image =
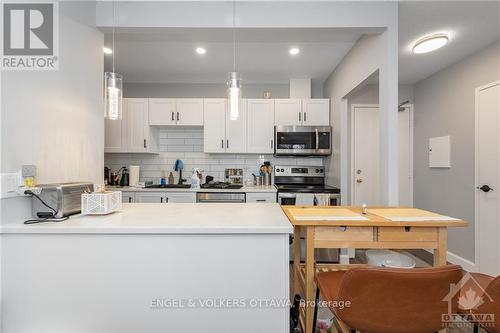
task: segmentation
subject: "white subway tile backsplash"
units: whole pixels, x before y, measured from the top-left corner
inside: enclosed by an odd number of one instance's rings
[[[211,175],[218,181],[224,181],[224,172],[226,168],[242,168],[246,179],[252,179],[252,173],[259,173],[259,156],[264,156],[265,161],[270,161],[272,165],[307,165],[314,166],[323,164],[323,158],[296,158],[290,157],[278,158],[271,155],[247,154],[207,154],[203,152],[203,128],[159,128],[159,148],[160,154],[156,155],[120,154],[105,154],[105,165],[116,171],[123,166],[134,165],[141,165],[140,181],[151,180],[158,183],[160,177],[167,177],[172,170],[177,159],[184,160],[184,171],[183,178],[189,179],[190,170],[195,167],[204,170],[204,175]],[[178,172],[173,172],[175,178],[178,179]]]

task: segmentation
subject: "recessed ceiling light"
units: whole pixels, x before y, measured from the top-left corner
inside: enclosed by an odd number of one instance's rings
[[[447,44],[449,38],[446,34],[440,33],[426,36],[417,41],[414,45],[412,49],[414,53],[419,54],[431,52],[440,48]]]
[[[299,54],[300,50],[299,48],[293,47],[295,48],[291,48],[289,51],[290,55],[295,55]]]
[[[197,47],[196,49],[196,53],[202,55],[206,54],[206,49],[201,47]]]
[[[112,49],[111,49],[107,47],[103,47],[103,51],[105,55],[106,54],[108,55],[113,53]]]

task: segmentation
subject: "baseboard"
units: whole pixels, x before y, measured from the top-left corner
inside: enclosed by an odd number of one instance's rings
[[[452,264],[459,265],[465,270],[471,272],[476,272],[477,270],[476,264],[449,251],[447,253],[447,261]],[[430,250],[409,250],[409,252],[418,257],[426,262],[430,265],[432,265],[432,256],[433,252]]]
[[[468,260],[453,253],[448,251],[447,254],[447,261],[454,264],[459,265],[465,270],[469,272],[476,272],[477,270],[476,264]]]

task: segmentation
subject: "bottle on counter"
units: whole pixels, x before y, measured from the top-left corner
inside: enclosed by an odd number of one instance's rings
[[[170,172],[168,179],[168,184],[172,184],[171,185],[175,183],[175,180],[172,172]]]

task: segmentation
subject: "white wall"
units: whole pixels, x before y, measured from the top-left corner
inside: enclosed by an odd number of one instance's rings
[[[414,206],[464,219],[470,222],[468,228],[451,228],[449,232],[449,251],[474,263],[475,257],[474,242],[474,198],[475,194],[474,181],[475,133],[475,88],[500,79],[500,41],[491,46],[415,84],[414,95],[415,100],[414,127]],[[428,164],[428,141],[430,137],[451,135],[451,169],[429,169]]]
[[[380,164],[381,204],[398,204],[398,176],[397,141],[397,107],[398,93],[397,70],[397,33],[390,28],[382,34],[362,37],[355,45],[325,82],[324,95],[331,99],[331,122],[334,130],[333,141],[333,154],[326,162],[328,173],[328,185],[340,186],[342,193],[347,194],[341,197],[344,204],[348,203],[348,193],[349,173],[348,104],[347,95],[369,77],[378,71],[379,77],[380,131]]]
[[[103,150],[104,144],[103,100],[102,86],[103,78],[103,34],[94,28],[95,20],[95,4],[90,2],[60,2],[59,46],[60,52],[59,56],[60,62],[59,71],[11,71],[2,73],[1,102],[2,107],[1,122],[1,173],[17,172],[23,164],[33,164],[37,166],[37,179],[39,183],[76,181],[85,180],[96,182],[102,181],[104,158]],[[2,199],[2,221],[8,215],[4,214],[9,207],[18,206],[12,202],[20,198]]]

